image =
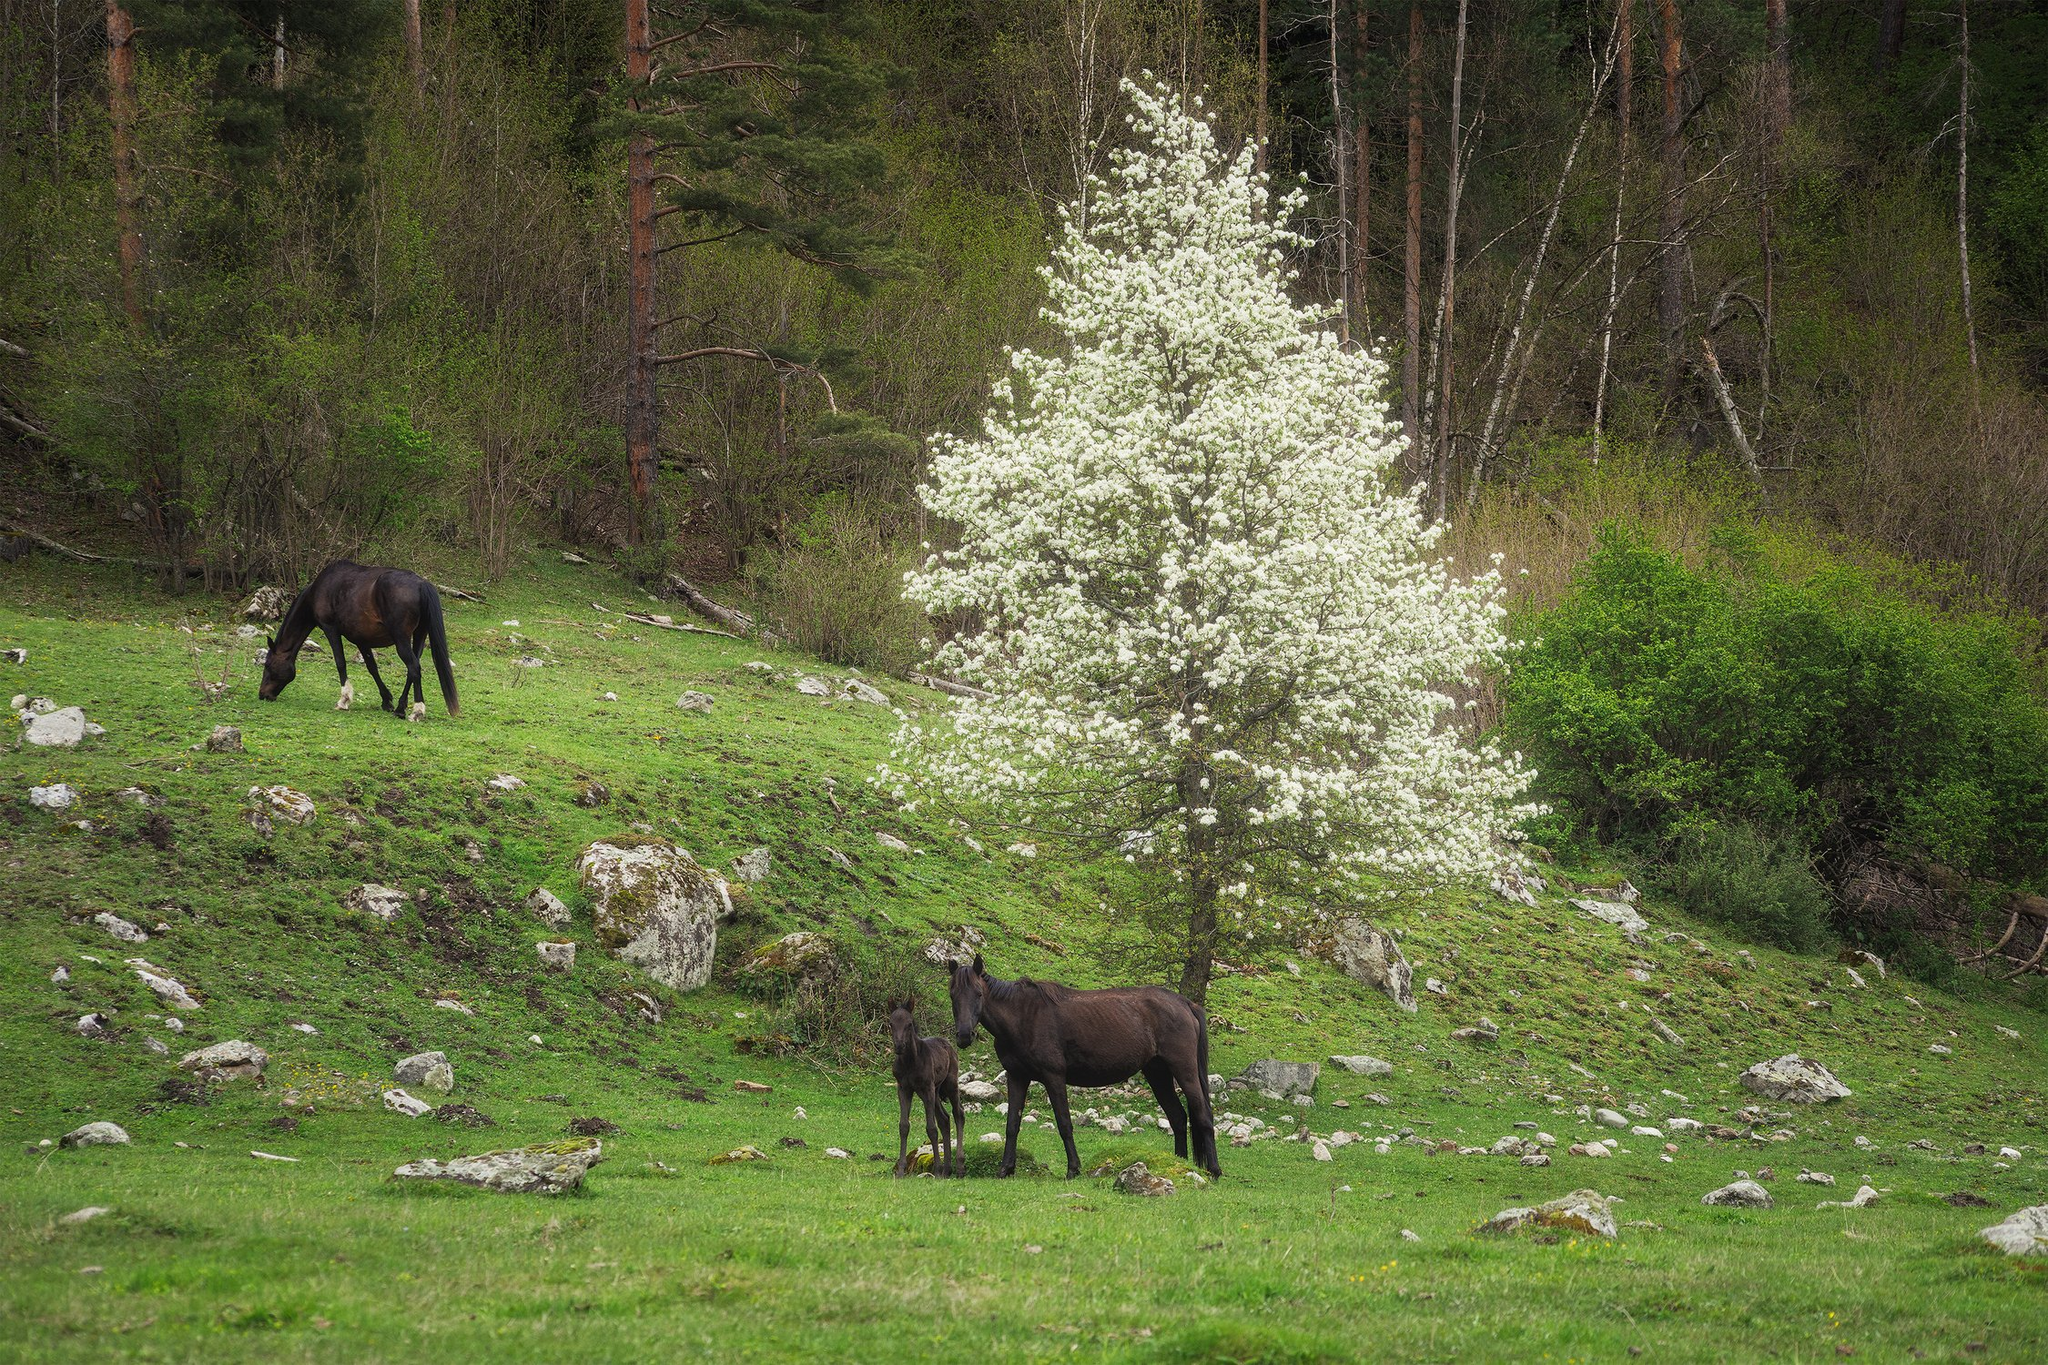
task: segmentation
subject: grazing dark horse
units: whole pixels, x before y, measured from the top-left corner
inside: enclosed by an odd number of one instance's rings
[[[965,1176],[965,1161],[959,1145],[964,1137],[964,1116],[958,1091],[958,1052],[944,1037],[919,1037],[915,1030],[914,995],[889,1003],[889,1021],[894,1051],[893,1069],[899,1091],[899,1157],[894,1173],[900,1177],[909,1174],[908,1140],[912,1096],[923,1099],[927,1136],[933,1147],[935,1174]],[[945,1107],[949,1101],[952,1107],[951,1129]]]
[[[273,701],[296,676],[296,657],[315,627],[325,633],[342,683],[337,709],[350,709],[354,692],[348,681],[344,640],[358,647],[364,663],[381,694],[383,708],[417,720],[426,714],[420,656],[430,645],[442,695],[451,717],[460,711],[448,650],[439,595],[431,582],[410,571],[337,561],[328,564],[293,602],[274,637],[270,639],[258,698]],[[378,672],[374,649],[392,646],[406,668],[406,682],[396,704]]]
[[[1220,1175],[1208,1078],[1207,1013],[1178,993],[1157,986],[1084,990],[1022,978],[1011,982],[989,977],[979,954],[969,963],[955,963],[950,988],[959,1042],[963,1048],[971,1044],[977,1024],[987,1027],[1007,1074],[1008,1110],[1000,1177],[1014,1173],[1018,1135],[1031,1081],[1038,1081],[1047,1093],[1067,1155],[1069,1179],[1080,1173],[1067,1096],[1067,1086],[1098,1087],[1119,1084],[1142,1071],[1171,1126],[1177,1155],[1187,1160],[1189,1129],[1194,1128],[1194,1160],[1212,1175]],[[1173,1090],[1176,1081],[1186,1099],[1185,1109]]]

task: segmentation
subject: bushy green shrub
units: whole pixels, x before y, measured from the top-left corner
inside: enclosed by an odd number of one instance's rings
[[[1693,571],[1630,529],[1608,527],[1562,603],[1530,624],[1533,637],[1504,686],[1503,729],[1540,769],[1542,790],[1560,812],[1602,838],[1664,851],[1688,824],[1739,820],[1808,853],[1837,855],[1877,843],[1893,856],[1936,861],[1975,876],[2032,888],[2048,879],[2048,713],[2023,653],[2028,626],[1981,611],[1941,613],[1891,589],[1871,572],[1832,560],[1793,580],[1766,567],[1760,547],[1742,533],[1727,534],[1715,566]]]
[[[1814,872],[1805,852],[1742,821],[1695,825],[1676,837],[1659,874],[1667,891],[1695,916],[1725,924],[1752,939],[1795,951],[1813,949],[1828,937],[1832,903],[1827,887]]]
[[[919,635],[927,628],[922,612],[903,598],[903,574],[913,564],[910,550],[889,535],[882,516],[865,505],[836,496],[824,499],[765,570],[757,575],[758,585],[772,606],[776,621],[796,646],[831,662],[886,673],[902,673],[919,659]]]

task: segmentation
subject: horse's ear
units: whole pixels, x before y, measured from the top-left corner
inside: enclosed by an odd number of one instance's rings
[[[905,996],[902,1002],[903,1008],[914,1011],[915,1007],[915,995],[913,990]]]
[[[986,972],[982,956],[977,952],[972,961],[972,969],[977,976],[986,977]]]

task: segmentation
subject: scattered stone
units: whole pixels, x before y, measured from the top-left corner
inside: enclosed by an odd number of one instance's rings
[[[935,965],[949,966],[956,962],[970,961],[986,942],[984,935],[972,926],[963,925],[958,936],[951,939],[941,936],[932,938],[923,948],[924,959]]]
[[[1572,898],[1571,905],[1598,920],[1619,926],[1630,939],[1649,928],[1648,921],[1627,901],[1584,898]]]
[[[1482,1016],[1476,1025],[1453,1030],[1450,1036],[1453,1040],[1497,1042],[1500,1030],[1490,1019]]]
[[[239,614],[250,620],[263,621],[273,621],[282,620],[292,603],[294,595],[276,586],[265,585],[257,588],[239,609]]]
[[[1425,990],[1430,994],[1447,997],[1449,993],[1447,988],[1438,978],[1430,977],[1425,980]]]
[[[963,1099],[980,1103],[988,1103],[1000,1101],[1004,1098],[1005,1092],[1003,1088],[982,1080],[962,1081],[959,1086],[959,1093]]]
[[[2048,1203],[2020,1209],[1997,1225],[1981,1230],[1980,1237],[2010,1256],[2035,1256],[2048,1255]]]
[[[836,1147],[829,1147],[824,1150],[823,1156],[834,1159],[851,1160],[852,1154],[844,1149]]]
[[[96,913],[91,921],[119,941],[135,944],[146,943],[149,938],[149,934],[137,925],[109,912]]]
[[[1703,1131],[1707,1125],[1698,1120],[1687,1117],[1678,1116],[1667,1119],[1663,1126],[1668,1130],[1674,1132],[1692,1132]]]
[[[1748,950],[1739,950],[1734,954],[1747,970],[1753,972],[1757,970],[1757,966],[1754,957]]]
[[[75,1148],[87,1146],[128,1144],[131,1140],[127,1132],[114,1122],[99,1121],[84,1125],[64,1135],[60,1140],[60,1146],[67,1148]]]
[[[1115,1178],[1115,1187],[1122,1193],[1144,1197],[1172,1196],[1176,1191],[1174,1183],[1169,1179],[1152,1173],[1143,1161],[1133,1163],[1119,1172]]]
[[[346,894],[342,903],[344,909],[368,915],[387,922],[394,921],[413,898],[410,892],[379,884],[362,884]]]
[[[526,655],[515,661],[518,667],[529,669],[539,669],[546,666],[546,661],[536,656]]]
[[[1796,1178],[1797,1182],[1831,1187],[1835,1185],[1835,1177],[1827,1173],[1802,1169]]]
[[[1844,1201],[1821,1201],[1816,1207],[1820,1209],[1837,1208],[1863,1208],[1875,1203],[1880,1199],[1879,1191],[1866,1184],[1860,1186],[1856,1193],[1851,1199]]]
[[[2008,1146],[2004,1146],[1999,1149],[1999,1157],[2009,1160],[2016,1160],[2020,1158],[2022,1154],[2018,1149]]]
[[[245,805],[274,819],[301,826],[313,823],[317,814],[314,802],[304,794],[287,786],[275,785],[270,787],[252,786],[245,795]]]
[[[87,1038],[97,1038],[106,1036],[106,1026],[110,1021],[110,1014],[103,1012],[92,1012],[79,1017],[73,1025],[74,1031]]]
[[[1502,1211],[1477,1230],[1483,1233],[1508,1233],[1525,1227],[1540,1226],[1611,1238],[1617,1235],[1613,1215],[1607,1200],[1596,1191],[1582,1189],[1532,1208],[1511,1208]]]
[[[1650,1029],[1658,1038],[1669,1046],[1682,1048],[1685,1044],[1682,1036],[1665,1024],[1662,1020],[1652,1016],[1650,1020]]]
[[[455,1083],[453,1068],[445,1053],[437,1050],[413,1055],[399,1061],[394,1067],[394,1078],[403,1084],[420,1086],[445,1094],[451,1092]]]
[[[750,973],[773,972],[808,981],[827,981],[837,974],[838,958],[829,939],[813,931],[797,931],[757,948],[743,970]]]
[[[573,804],[586,809],[594,809],[605,805],[610,799],[609,790],[601,783],[594,780],[586,780],[579,784],[572,798]]]
[[[733,1087],[735,1091],[744,1093],[765,1095],[772,1093],[772,1087],[768,1085],[754,1081],[741,1079],[735,1081]]]
[[[1332,1056],[1328,1059],[1330,1063],[1350,1073],[1376,1077],[1393,1075],[1393,1067],[1390,1062],[1364,1055],[1353,1055],[1349,1056]]]
[[[525,781],[516,775],[510,774],[497,774],[488,780],[486,785],[492,789],[504,792],[510,792],[520,790],[526,786]]]
[[[884,707],[890,704],[889,698],[882,692],[870,685],[857,679],[848,679],[844,685],[844,695],[867,704]]]
[[[592,843],[577,861],[580,884],[593,898],[593,922],[600,943],[622,960],[639,968],[655,981],[680,991],[692,991],[710,979],[719,921],[734,913],[725,882],[699,865],[685,850],[661,838],[624,838]]]
[[[1763,1186],[1752,1180],[1742,1179],[1712,1191],[1702,1197],[1701,1202],[1705,1205],[1769,1209],[1773,1206],[1772,1196]]]
[[[466,1016],[474,1016],[475,1010],[461,1001],[446,997],[437,997],[432,1002],[435,1007],[449,1010],[460,1013]]]
[[[1519,1160],[1519,1164],[1525,1167],[1532,1167],[1536,1168],[1547,1167],[1551,1164],[1551,1158],[1547,1153],[1537,1152],[1524,1155]]]
[[[535,945],[537,954],[543,966],[558,971],[568,971],[574,968],[577,946],[573,941],[560,940],[541,941]]]
[[[766,1162],[770,1160],[769,1156],[750,1143],[709,1158],[708,1164],[717,1165],[750,1162]]]
[[[252,1149],[248,1154],[253,1158],[276,1162],[297,1163],[302,1159],[295,1157],[280,1155]]]
[[[403,1115],[409,1118],[418,1118],[433,1112],[433,1106],[412,1096],[402,1089],[395,1088],[383,1091],[381,1096],[384,1106],[389,1110]]]
[[[1817,1103],[1850,1097],[1854,1093],[1845,1086],[1824,1066],[1793,1053],[1753,1065],[1737,1078],[1744,1087],[1768,1099],[1796,1103]]]
[[[79,792],[67,783],[50,784],[30,788],[29,799],[32,806],[55,813],[68,810],[79,801]]]
[[[1532,878],[1537,885],[1542,885],[1541,880],[1508,863],[1496,870],[1491,879],[1491,888],[1502,899],[1512,904],[1519,904],[1532,909],[1537,908],[1536,887],[1531,885]]]
[[[87,736],[88,728],[82,709],[74,706],[39,714],[32,714],[25,722],[23,736],[26,743],[40,747],[74,748]]]
[[[1930,1053],[1938,1055],[1952,1055],[1952,1049],[1946,1045],[1939,1043],[1929,1044],[1928,1050]]]
[[[738,880],[749,883],[758,883],[766,879],[771,871],[772,861],[771,851],[765,847],[756,847],[733,863],[734,875]]]
[[[602,1143],[594,1138],[541,1144],[522,1148],[455,1158],[445,1162],[429,1158],[397,1167],[394,1177],[448,1180],[498,1192],[557,1194],[579,1189],[589,1169],[603,1160]]]
[[[1603,1126],[1618,1128],[1626,1128],[1630,1126],[1627,1117],[1613,1109],[1603,1108],[1598,1108],[1593,1111],[1592,1117],[1595,1122]]]
[[[112,1212],[110,1208],[103,1206],[87,1206],[62,1216],[57,1220],[60,1225],[79,1225]]]
[[[167,1008],[178,1010],[197,1010],[201,1008],[200,1002],[193,998],[183,984],[164,974],[143,958],[126,959],[126,963]]]
[[[1315,1160],[1321,1162],[1328,1162],[1334,1159],[1331,1149],[1325,1141],[1317,1140],[1313,1146],[1312,1155]]]
[[[154,809],[162,807],[166,800],[160,795],[139,786],[130,786],[111,793],[113,799],[144,808]]]
[[[525,907],[552,927],[559,928],[565,927],[571,922],[571,914],[566,904],[545,887],[536,887],[525,900]]]
[[[1417,1010],[1412,988],[1412,969],[1392,935],[1361,918],[1348,916],[1338,924],[1330,948],[1331,960],[1349,977],[1388,996],[1401,1009],[1409,1013]]]
[[[203,1072],[230,1080],[263,1076],[269,1055],[262,1049],[243,1040],[230,1040],[186,1054],[178,1064],[178,1069],[190,1072]]]
[[[679,709],[690,712],[708,714],[714,709],[714,697],[701,691],[689,690],[681,694],[676,704]]]
[[[1611,1156],[1611,1151],[1605,1142],[1595,1140],[1582,1143],[1574,1143],[1568,1149],[1568,1154],[1590,1158],[1605,1158]]]
[[[2019,1040],[2022,1036],[2017,1030],[2001,1025],[1993,1025],[1995,1032],[2001,1036],[2011,1040]]]
[[[238,753],[245,752],[243,736],[238,728],[231,725],[216,725],[204,742],[205,748],[208,752],[221,753]]]
[[[1647,1125],[1632,1125],[1629,1130],[1632,1136],[1652,1138],[1661,1140],[1664,1136],[1661,1130],[1655,1127]]]
[[[883,832],[877,832],[875,837],[879,846],[903,853],[915,853],[913,847],[897,836]]]
[[[830,697],[832,693],[831,685],[822,679],[805,675],[798,677],[795,685],[798,692],[804,695],[820,697]]]
[[[142,1041],[142,1045],[145,1051],[157,1056],[167,1056],[170,1050],[168,1046],[159,1039],[153,1036],[145,1036]]]
[[[1235,1083],[1260,1091],[1272,1091],[1284,1097],[1312,1094],[1319,1078],[1320,1065],[1313,1063],[1267,1059],[1252,1063],[1236,1079]]]

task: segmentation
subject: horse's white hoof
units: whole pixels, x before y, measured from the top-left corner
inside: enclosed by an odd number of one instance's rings
[[[341,687],[336,704],[336,709],[340,711],[346,711],[352,708],[354,697],[352,684],[345,684]]]
[[[411,722],[419,722],[425,720],[427,709],[424,703],[415,701],[411,706],[407,719]]]

